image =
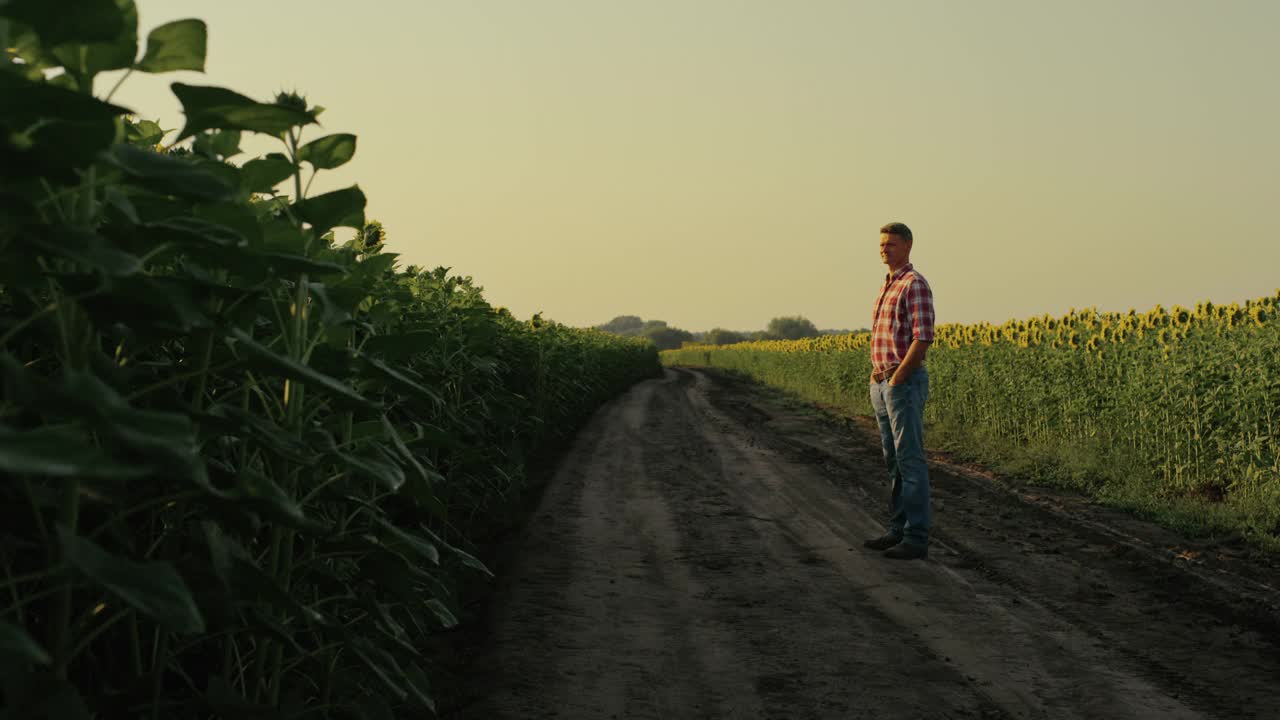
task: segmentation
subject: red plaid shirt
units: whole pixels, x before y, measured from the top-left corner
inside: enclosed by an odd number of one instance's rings
[[[895,367],[903,361],[913,340],[932,342],[934,338],[934,309],[932,291],[926,280],[914,270],[913,265],[908,264],[887,276],[876,303],[873,320],[870,351],[874,371],[882,371]]]

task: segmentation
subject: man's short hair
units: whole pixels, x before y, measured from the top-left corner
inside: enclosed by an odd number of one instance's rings
[[[894,235],[901,237],[909,243],[913,242],[913,236],[911,231],[908,226],[900,222],[891,222],[880,228],[880,233]]]

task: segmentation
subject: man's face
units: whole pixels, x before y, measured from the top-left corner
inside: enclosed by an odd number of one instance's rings
[[[880,253],[882,261],[891,268],[899,267],[907,262],[911,247],[910,243],[900,236],[886,233],[881,233],[880,238]]]

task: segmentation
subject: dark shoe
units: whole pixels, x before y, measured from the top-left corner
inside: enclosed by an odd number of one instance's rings
[[[863,546],[875,550],[885,550],[893,547],[901,542],[901,536],[891,534],[887,534],[877,538],[866,540]]]
[[[901,542],[882,553],[885,557],[893,559],[918,559],[927,558],[928,554],[927,546]]]

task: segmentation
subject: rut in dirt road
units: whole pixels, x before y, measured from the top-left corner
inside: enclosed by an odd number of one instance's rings
[[[822,429],[801,416],[777,418],[746,386],[692,370],[668,370],[662,379],[643,383],[603,409],[579,436],[548,486],[499,590],[487,650],[475,663],[482,694],[459,718],[1124,718],[1280,717],[1280,655],[1269,622],[1245,611],[1220,618],[1214,587],[1182,583],[1175,568],[1117,549],[1094,531],[1001,496],[978,481],[935,474],[938,538],[927,561],[890,561],[860,547],[863,539],[882,532],[883,467],[870,441]]]

